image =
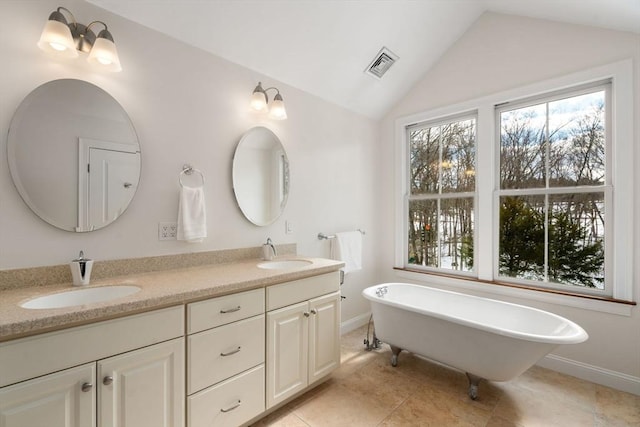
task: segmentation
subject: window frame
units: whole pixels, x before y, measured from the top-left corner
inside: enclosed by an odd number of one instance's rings
[[[450,105],[398,118],[395,122],[396,162],[395,186],[396,192],[394,231],[395,237],[394,266],[396,275],[420,282],[475,291],[547,302],[629,316],[634,298],[634,266],[640,257],[634,254],[634,238],[638,233],[634,224],[635,202],[639,195],[634,183],[637,176],[634,167],[640,153],[633,148],[637,138],[634,132],[634,98],[633,61],[629,59],[609,64]],[[547,289],[523,288],[517,286],[495,286],[502,283],[496,276],[498,217],[495,213],[499,184],[496,174],[499,143],[496,139],[496,106],[525,99],[532,100],[543,95],[570,89],[574,90],[584,85],[593,85],[607,80],[611,80],[611,124],[610,128],[611,154],[607,166],[613,168],[610,176],[612,186],[611,221],[607,221],[612,230],[605,244],[613,245],[608,251],[614,253],[610,265],[605,266],[612,292],[610,297],[577,293],[573,294],[552,292]],[[417,123],[435,121],[476,111],[477,116],[476,125],[476,187],[474,235],[474,273],[472,277],[456,274],[426,274],[431,272],[417,271],[406,264],[408,213],[408,136],[406,128]]]
[[[495,106],[494,128],[495,132],[495,167],[494,174],[496,180],[493,215],[498,218],[498,224],[495,228],[494,235],[493,277],[497,281],[544,289],[548,289],[613,298],[613,288],[611,284],[613,279],[612,264],[614,246],[612,216],[613,207],[612,160],[612,99],[611,95],[612,87],[611,79],[605,80],[575,86],[538,95],[534,97],[528,97],[503,103]],[[500,198],[504,196],[543,196],[561,194],[579,194],[582,193],[603,193],[605,212],[604,233],[605,237],[604,244],[605,258],[604,262],[605,282],[604,289],[583,288],[571,285],[504,276],[500,275],[499,266],[500,249],[499,245],[500,237],[499,217],[500,203]],[[602,186],[549,187],[511,188],[502,189],[500,185],[501,167],[500,161],[501,125],[501,113],[507,111],[543,104],[548,104],[555,101],[587,94],[604,90],[605,98],[605,181]],[[545,253],[548,249],[549,242],[545,239]]]
[[[420,128],[443,126],[448,124],[470,120],[474,120],[475,133],[474,154],[474,169],[477,177],[477,111],[473,110],[449,116],[439,118],[435,120],[422,121],[405,127],[407,148],[406,152],[407,156],[405,160],[407,166],[406,171],[406,176],[407,194],[404,201],[405,223],[405,242],[406,240],[404,263],[405,267],[423,271],[457,275],[471,277],[475,277],[475,262],[471,271],[466,271],[427,266],[422,266],[414,264],[409,264],[407,255],[409,244],[408,240],[409,230],[409,205],[411,201],[432,200],[436,201],[439,205],[443,200],[454,199],[473,199],[473,211],[474,218],[473,231],[473,238],[474,254],[476,249],[477,229],[475,219],[477,216],[477,179],[474,179],[474,191],[449,192],[443,193],[441,187],[438,193],[432,193],[411,195],[411,151],[408,146],[411,144],[410,133],[414,130]],[[442,178],[441,172],[438,179]]]

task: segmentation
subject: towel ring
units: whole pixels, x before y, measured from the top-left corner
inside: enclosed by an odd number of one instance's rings
[[[189,164],[185,164],[184,166],[183,164],[183,169],[180,173],[179,178],[179,182],[182,187],[184,187],[184,184],[182,180],[184,174],[185,175],[191,175],[195,172],[199,174],[202,180],[202,186],[204,186],[205,182],[205,178],[203,172],[198,169],[194,168],[190,165]]]

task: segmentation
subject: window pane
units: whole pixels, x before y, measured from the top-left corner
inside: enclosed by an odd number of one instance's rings
[[[468,198],[445,199],[441,201],[440,224],[440,268],[453,270],[466,271],[471,271],[473,267],[473,238],[474,218],[473,199]]]
[[[421,128],[410,132],[410,186],[411,194],[439,193],[439,156],[440,134],[440,126],[432,127]]]
[[[560,100],[549,103],[549,129],[550,153],[549,158],[550,186],[604,185],[605,181],[605,91],[591,93]]]
[[[546,103],[513,110],[505,111],[500,114],[500,176],[501,188],[505,189],[524,188],[537,188],[546,186],[545,177],[545,143]]]
[[[472,198],[457,198],[453,199],[441,199],[439,211],[437,200],[431,200],[409,201],[409,235],[408,264],[415,265],[461,271],[471,271],[473,267],[473,243],[474,209]]]
[[[452,123],[442,127],[441,131],[442,137],[442,193],[452,192],[475,191],[475,120],[464,121]]]
[[[548,276],[550,282],[591,288],[604,289],[604,193],[584,193],[582,194],[567,194],[550,196],[549,203],[550,208],[549,243],[549,258]]]
[[[425,127],[409,131],[411,172],[410,178],[411,194],[432,194],[475,191],[475,118],[431,127]]]
[[[600,289],[604,289],[604,193],[581,193],[572,194],[508,197],[500,197],[500,246],[499,275],[504,276],[551,283]],[[548,215],[544,214],[546,203],[549,207]]]
[[[408,229],[409,237],[408,260],[409,264],[432,267],[438,267],[438,255],[437,251],[438,243],[438,212],[436,200],[409,201],[409,225]]]
[[[524,196],[520,197],[500,197],[499,250],[499,275],[532,280],[543,280],[545,271],[544,263],[545,257],[545,196]]]

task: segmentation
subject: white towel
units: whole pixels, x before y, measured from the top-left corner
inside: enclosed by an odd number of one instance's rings
[[[181,186],[177,226],[177,240],[182,240],[190,242],[201,242],[207,235],[206,216],[204,190],[204,186],[196,187]]]
[[[362,266],[362,235],[360,231],[348,232],[336,233],[336,237],[331,245],[331,255],[333,259],[345,262],[344,273],[346,274],[350,272],[361,270]]]

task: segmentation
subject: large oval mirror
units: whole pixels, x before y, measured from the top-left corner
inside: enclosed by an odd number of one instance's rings
[[[238,205],[246,218],[255,225],[262,226],[271,224],[281,215],[287,202],[289,186],[289,165],[285,150],[277,136],[271,131],[264,127],[254,127],[244,134],[238,144],[234,154],[232,176],[234,191]]]
[[[90,83],[72,79],[62,79],[43,84],[30,93],[19,106],[10,124],[7,146],[10,172],[17,190],[27,205],[42,219],[50,224],[63,230],[81,232],[97,230],[111,223],[121,215],[130,203],[136,191],[140,175],[140,146],[135,130],[126,112],[116,100],[102,89]]]

